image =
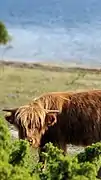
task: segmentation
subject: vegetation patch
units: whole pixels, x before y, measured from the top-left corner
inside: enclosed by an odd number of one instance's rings
[[[7,124],[2,117],[1,119],[0,117],[0,180],[53,180],[80,180],[78,179],[87,180],[94,180],[98,179],[98,172],[101,166],[101,143],[97,143],[87,147],[84,151],[72,156],[68,155],[64,156],[62,150],[60,150],[56,147],[53,146],[51,142],[45,145],[45,151],[42,155],[44,159],[44,164],[42,163],[38,163],[37,161],[34,153],[30,147],[28,142],[23,140],[18,140],[14,139],[12,140]]]

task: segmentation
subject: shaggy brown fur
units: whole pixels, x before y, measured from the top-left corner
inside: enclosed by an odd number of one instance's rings
[[[42,150],[45,143],[50,142],[62,149],[66,152],[66,145],[70,143],[73,144],[86,146],[99,141],[101,140],[101,90],[91,90],[93,91],[66,94],[62,96],[62,92],[60,96],[52,96],[51,101],[43,100],[46,99],[42,96],[38,98],[28,105],[22,107],[15,111],[15,115],[13,120],[12,123],[18,124],[19,131],[21,131],[22,135],[23,136],[19,138],[25,137],[26,138],[30,141],[31,139],[31,142],[34,147],[38,147]],[[11,122],[8,117],[8,120],[11,124]]]
[[[93,90],[91,91],[72,94],[70,98],[66,100],[65,99],[62,108],[62,112],[56,116],[57,115],[47,114],[46,119],[46,121],[51,118],[52,120],[52,115],[54,119],[55,117],[57,122],[53,125],[55,126],[50,127],[46,133],[42,136],[41,143],[40,143],[42,147],[43,147],[45,143],[50,141],[57,145],[65,151],[66,151],[66,144],[70,144],[86,146],[96,142],[101,141],[101,91],[99,90]]]
[[[57,109],[61,111],[63,100],[68,98],[75,92],[48,92],[50,93],[43,94],[40,96],[36,98],[35,98],[33,102],[36,102],[42,105],[44,109],[53,110]]]

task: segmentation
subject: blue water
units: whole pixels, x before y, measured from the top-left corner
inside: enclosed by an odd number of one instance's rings
[[[95,63],[101,63],[101,0],[29,0],[0,0],[0,20],[4,21],[7,27],[10,34],[12,35],[13,39],[11,43],[12,48],[4,51],[4,47],[1,45],[0,52],[0,58],[13,60],[36,61],[44,61],[65,62],[69,61],[72,62],[77,60],[83,63],[89,63],[87,62]]]

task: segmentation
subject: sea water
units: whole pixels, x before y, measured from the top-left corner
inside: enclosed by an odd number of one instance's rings
[[[101,64],[101,0],[29,0],[0,0],[0,19],[5,23],[12,38],[12,42],[6,46],[0,46],[0,59],[7,60],[28,61],[39,62],[37,61],[46,62],[48,61],[53,62],[73,62],[86,64],[88,63],[95,64]]]

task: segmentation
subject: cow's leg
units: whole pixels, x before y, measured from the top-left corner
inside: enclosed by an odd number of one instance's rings
[[[44,147],[40,147],[38,151],[39,155],[39,162],[45,163],[44,162],[44,158],[42,156],[42,152],[45,152]]]
[[[67,144],[66,143],[62,141],[63,142],[59,142],[58,144],[58,148],[62,150],[64,155],[66,155],[67,151]]]
[[[63,149],[63,154],[66,155],[67,153],[67,145],[65,143]]]
[[[44,162],[42,155],[42,152],[45,152],[45,147],[44,147],[46,143],[47,143],[51,142],[51,135],[49,131],[45,132],[45,133],[41,138],[39,152],[39,162]]]

